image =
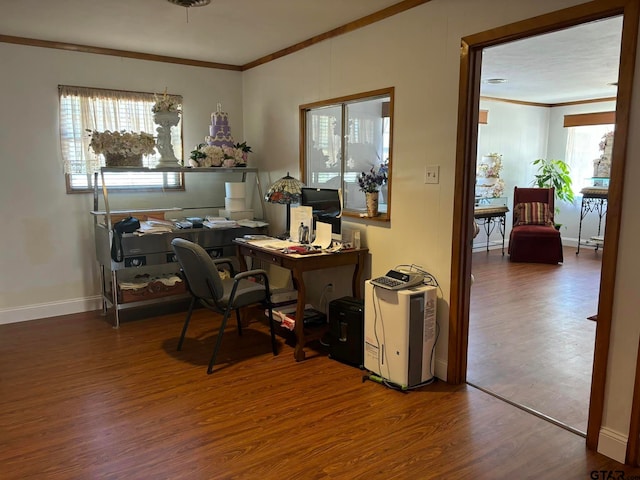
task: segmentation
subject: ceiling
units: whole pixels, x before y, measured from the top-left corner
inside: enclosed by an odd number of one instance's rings
[[[400,0],[212,0],[209,6],[186,8],[161,0],[0,0],[0,34],[52,41],[69,43],[235,65],[242,65],[401,2]]]
[[[506,99],[549,104],[600,98],[616,97],[617,87],[609,84],[617,82],[622,28],[622,16],[609,18],[550,33],[484,49],[483,53],[481,95]],[[506,79],[506,83],[490,84],[486,80],[498,78]]]
[[[0,0],[0,35],[136,52],[239,66],[246,65],[261,58],[402,2],[395,0],[212,0],[210,5],[187,9],[162,0]],[[485,49],[483,59],[482,79],[505,78],[507,83],[497,84],[482,83],[481,95],[546,104],[616,96],[616,88],[607,84],[617,81],[617,74],[622,20],[618,17]]]

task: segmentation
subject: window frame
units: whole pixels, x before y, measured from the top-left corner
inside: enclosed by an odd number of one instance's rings
[[[68,130],[63,130],[65,124],[70,123],[62,118],[66,114],[63,110],[63,97],[69,97],[73,95],[64,95],[63,90],[78,91],[84,93],[83,90],[96,91],[96,98],[104,97],[110,101],[127,100],[137,102],[147,102],[152,106],[160,95],[149,92],[145,92],[64,85],[58,85],[60,153],[62,162],[65,167],[64,173],[66,193],[73,194],[93,193],[95,188],[94,181],[98,179],[98,188],[102,188],[100,175],[96,176],[90,167],[80,174],[67,171],[66,163],[71,160],[65,157],[62,139],[66,136],[72,136],[76,143],[88,144],[89,135],[87,131],[87,139],[78,140],[78,135],[72,135],[78,128],[71,128],[71,135]],[[162,174],[162,180],[147,184],[139,182],[139,178],[149,179],[149,175],[139,176],[133,167],[128,174],[132,176],[130,185],[124,184],[117,186],[112,190],[123,193],[132,192],[185,191],[184,175],[181,171],[177,176]],[[174,149],[179,162],[184,160],[184,146],[183,123],[181,114],[177,133],[179,137],[179,148],[174,142]],[[104,159],[102,155],[97,155],[86,148],[88,155],[98,159],[97,171],[104,166]],[[87,185],[83,186],[81,181],[74,183],[73,176],[86,177]],[[85,132],[89,126],[81,123],[79,132]],[[146,131],[155,137],[157,133],[155,124],[152,131]],[[117,128],[105,126],[104,130],[116,130]],[[72,159],[81,163],[84,158],[77,158]],[[169,94],[173,97],[178,97],[182,99],[181,95]],[[130,99],[126,98],[126,94],[130,94]],[[79,98],[84,95],[74,95]],[[148,99],[139,97],[148,97]]]
[[[600,152],[596,153],[596,146],[608,132],[615,132],[615,123],[593,123],[589,124],[577,125],[568,127],[565,149],[565,154],[566,162],[570,168],[570,176],[572,180],[572,189],[575,197],[582,194],[582,189],[595,186],[593,182],[598,179],[602,182],[605,177],[596,177],[592,174],[587,174],[587,172],[593,172],[593,162],[598,159]],[[593,154],[589,155],[583,155],[577,154],[574,150],[575,143],[583,144],[583,142],[577,142],[575,138],[577,136],[584,137],[589,135],[591,142],[586,143],[591,146]],[[584,133],[587,129],[591,131],[588,134]],[[606,186],[610,183],[607,179]],[[598,130],[598,134],[593,132]]]
[[[377,217],[367,217],[367,220],[382,222],[390,222],[391,216],[391,197],[393,156],[394,98],[395,87],[384,88],[326,100],[300,105],[299,110],[300,126],[299,147],[301,179],[305,184],[309,184],[310,167],[308,166],[307,149],[307,139],[311,138],[307,130],[308,126],[307,115],[311,110],[335,107],[340,107],[342,114],[342,122],[340,151],[343,152],[347,143],[345,129],[346,121],[346,114],[348,106],[362,102],[388,97],[389,101],[388,109],[389,129],[387,175],[386,190],[386,212],[382,211]],[[344,206],[342,213],[343,217],[361,218],[366,209],[357,209]],[[340,187],[344,192],[345,180],[345,161],[343,157],[340,161]]]

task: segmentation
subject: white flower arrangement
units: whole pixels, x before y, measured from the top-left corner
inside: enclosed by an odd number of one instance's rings
[[[165,112],[175,112],[179,114],[181,113],[180,104],[176,101],[174,97],[168,95],[165,89],[165,91],[161,97],[154,93],[155,103],[152,108],[152,113]]]
[[[144,132],[136,133],[123,130],[119,131],[111,131],[107,130],[102,132],[87,130],[91,137],[90,148],[97,154],[103,154],[108,153],[126,156],[147,155],[154,153],[156,144],[154,137],[150,134]]]
[[[601,157],[605,155],[605,150],[606,146],[612,144],[612,143],[614,139],[614,131],[610,131],[601,137],[601,141],[599,143],[599,149],[601,153]]]
[[[483,161],[477,165],[477,175],[482,177],[489,178],[498,178],[503,167],[502,162],[502,155],[496,153],[492,153],[482,158],[490,158],[492,162],[488,163]]]
[[[505,185],[503,180],[499,179],[493,186],[490,190],[490,193],[493,198],[499,197],[503,194]]]
[[[195,164],[194,166],[203,167],[245,167],[247,164],[248,153],[251,153],[251,147],[247,146],[246,142],[236,144],[232,147],[226,146],[216,146],[204,144],[200,144],[197,148],[192,151],[190,157]]]

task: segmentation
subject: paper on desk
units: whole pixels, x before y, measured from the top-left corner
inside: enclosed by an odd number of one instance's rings
[[[173,224],[172,222],[157,220],[148,220],[140,222],[140,228],[135,232],[140,235],[144,234],[163,233],[171,232],[173,229]]]
[[[331,244],[332,238],[332,225],[324,222],[317,221],[316,224],[315,238],[313,242],[313,246],[318,246],[324,249],[328,248]]]
[[[203,225],[209,229],[222,228],[237,227],[237,222],[233,220],[228,220],[224,217],[206,216]]]
[[[236,221],[228,220],[224,219],[226,220],[215,220],[217,221],[205,220],[203,223],[204,226],[211,229],[236,227],[237,226],[237,222]]]
[[[257,247],[275,250],[281,250],[298,244],[291,242],[287,240],[281,240],[277,238],[264,235],[246,235],[242,238],[235,239]]]
[[[256,220],[242,219],[244,220],[238,220],[237,223],[238,225],[248,227],[257,228],[266,226],[270,225],[267,223],[262,221]]]
[[[286,240],[272,239],[274,240],[263,242],[265,243],[259,243],[258,245],[264,248],[272,249],[277,250],[283,250],[290,247],[295,246],[300,244],[294,243]]]

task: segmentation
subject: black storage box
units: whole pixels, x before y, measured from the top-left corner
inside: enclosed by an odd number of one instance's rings
[[[342,297],[342,298],[334,300],[329,303],[329,324],[330,358],[355,366],[363,368],[364,360],[364,301],[353,297]]]

